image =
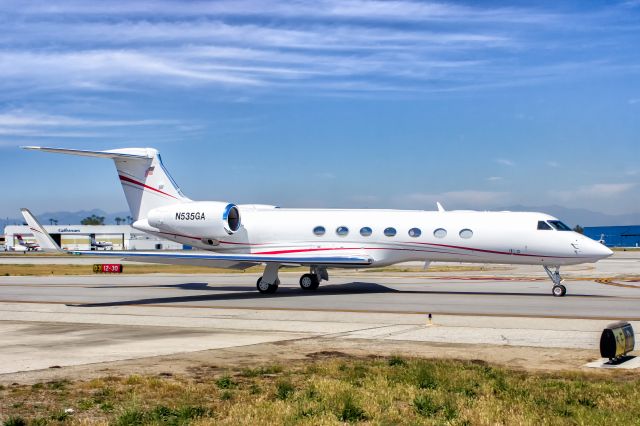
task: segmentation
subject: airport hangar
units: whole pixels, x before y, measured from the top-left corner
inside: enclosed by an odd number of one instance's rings
[[[190,249],[190,247],[145,233],[135,229],[128,225],[45,225],[44,228],[61,247],[66,250],[91,250],[91,243],[92,237],[99,242],[110,242],[114,245],[108,249],[116,250],[175,250]],[[10,250],[19,245],[17,236],[21,235],[25,242],[36,242],[32,232],[27,225],[9,225],[4,228],[6,250]]]
[[[610,226],[588,227],[584,227],[584,235],[594,240],[604,242],[602,243],[609,247],[630,248],[636,248],[640,247],[640,225],[632,225],[628,226]]]

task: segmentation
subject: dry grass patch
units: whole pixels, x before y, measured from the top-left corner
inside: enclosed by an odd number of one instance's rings
[[[264,365],[250,369],[199,371],[192,376],[151,376],[107,377],[90,381],[41,383],[32,386],[14,385],[0,389],[0,420],[7,426],[58,424],[165,425],[182,425],[327,424],[361,423],[376,424],[450,424],[455,425],[482,424],[636,424],[640,410],[640,379],[614,375],[527,373],[490,365],[483,362],[414,359],[397,357],[363,359],[337,356],[333,357],[315,357],[285,366]]]
[[[10,264],[8,265],[0,265],[0,276],[31,276],[54,275],[93,275],[93,265],[71,265],[49,264]],[[148,274],[152,273],[169,274],[205,274],[228,273],[256,273],[261,272],[263,268],[259,266],[249,268],[245,270],[239,270],[203,267],[180,265],[151,265],[147,264],[139,265],[133,265],[127,264],[123,266],[123,274]],[[113,263],[114,261],[107,262],[106,260],[96,259],[96,264],[105,263]]]

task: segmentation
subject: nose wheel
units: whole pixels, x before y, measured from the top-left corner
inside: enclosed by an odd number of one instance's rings
[[[548,266],[543,266],[547,274],[552,281],[554,285],[553,284],[552,292],[553,296],[558,297],[562,297],[566,295],[566,287],[561,283],[564,281],[560,275],[559,266],[555,266],[555,271],[551,271]]]
[[[552,290],[552,294],[556,297],[561,297],[565,296],[566,292],[566,288],[565,286],[560,284],[561,285],[554,285]]]

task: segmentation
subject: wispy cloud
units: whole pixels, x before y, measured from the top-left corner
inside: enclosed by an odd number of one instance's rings
[[[495,162],[502,165],[510,167],[514,167],[515,166],[515,162],[509,159],[501,158],[497,158],[499,159],[495,159]]]
[[[562,199],[563,201],[572,200],[577,200],[586,199],[590,200],[597,199],[609,199],[622,196],[638,186],[636,185],[638,184],[631,182],[625,183],[600,183],[578,187],[574,190],[560,190],[550,191],[550,196],[557,199]]]
[[[468,22],[493,23],[506,22],[517,24],[543,24],[558,20],[558,14],[531,9],[511,7],[507,8],[480,8],[448,3],[428,3],[410,0],[347,0],[289,1],[227,0],[213,2],[197,1],[184,2],[180,1],[148,1],[124,2],[115,7],[111,3],[89,2],[74,0],[64,0],[51,4],[34,1],[15,1],[8,0],[6,5],[26,16],[95,15],[99,16],[138,15],[146,15],[152,12],[157,16],[183,17],[188,16],[212,16],[261,17],[333,19],[395,21]]]
[[[62,137],[85,138],[105,137],[104,129],[109,128],[150,127],[174,125],[178,123],[170,120],[123,120],[101,119],[92,119],[46,114],[35,111],[14,110],[0,113],[0,135],[19,137],[40,137],[55,138]]]
[[[547,166],[552,168],[556,168],[560,167],[560,164],[558,162],[554,161],[547,161],[546,164]]]
[[[492,182],[497,182],[503,180],[503,177],[497,176],[489,176],[491,177],[487,177],[486,180]]]
[[[588,20],[538,7],[516,7],[472,6],[446,2],[437,3],[408,0],[326,0],[314,1],[244,0],[208,2],[171,0],[110,3],[61,0],[51,4],[34,1],[7,0],[0,9],[3,30],[0,36],[0,89],[107,91],[128,89],[139,90],[167,86],[264,91],[304,88],[315,88],[308,92],[323,95],[355,92],[393,94],[488,90],[536,83],[573,74],[577,70],[605,73],[606,64],[593,65],[593,60],[565,63],[563,55],[549,55],[549,46],[544,43],[536,44],[528,31],[562,31],[564,38],[576,28],[576,23]],[[523,49],[544,53],[539,62],[526,65],[516,59]]]
[[[334,173],[327,171],[323,172],[321,172],[316,174],[317,177],[321,179],[331,180],[336,178],[336,176]]]

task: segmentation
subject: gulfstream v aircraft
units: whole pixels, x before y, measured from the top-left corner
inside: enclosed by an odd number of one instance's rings
[[[167,171],[157,150],[150,148],[134,148],[94,151],[36,147],[24,147],[33,150],[113,159],[134,221],[132,226],[136,229],[203,250],[204,252],[75,251],[73,253],[116,257],[128,260],[158,263],[199,265],[242,269],[259,264],[266,264],[264,273],[257,283],[258,292],[265,294],[275,293],[279,285],[278,270],[282,265],[301,265],[310,267],[310,273],[301,276],[300,285],[303,290],[315,290],[322,280],[329,280],[327,268],[356,268],[379,267],[407,261],[424,261],[426,266],[432,261],[541,265],[553,282],[553,296],[563,296],[567,293],[559,272],[560,266],[598,261],[611,255],[612,251],[601,244],[573,231],[558,219],[542,213],[457,211],[446,211],[438,204],[438,211],[327,209],[294,209],[265,205],[238,205],[225,201],[193,201],[185,196]],[[61,250],[27,210],[22,211],[43,250]]]

